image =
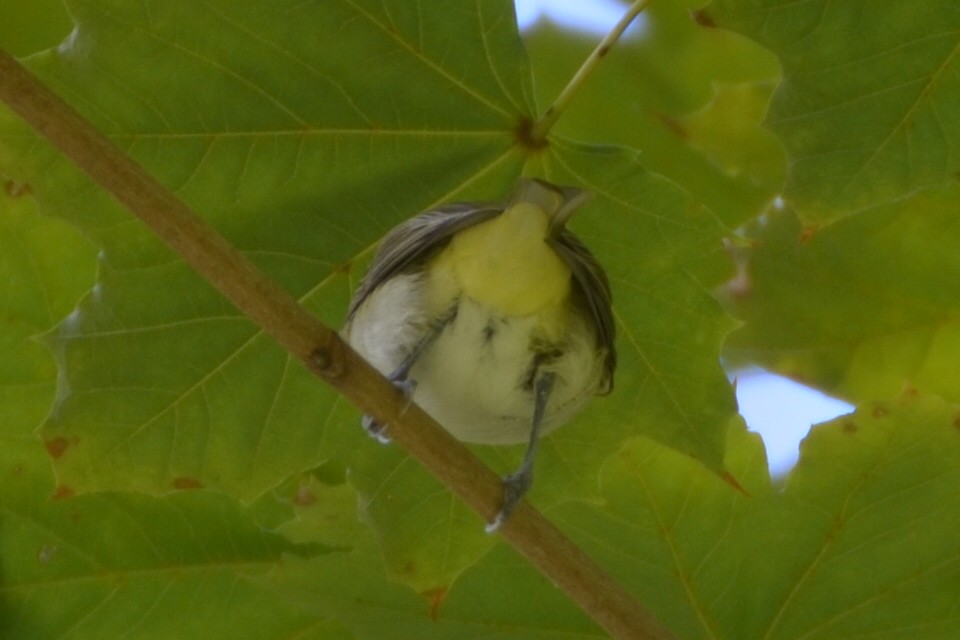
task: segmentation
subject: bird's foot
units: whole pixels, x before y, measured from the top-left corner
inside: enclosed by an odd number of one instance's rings
[[[487,524],[484,530],[488,533],[493,533],[497,531],[511,514],[518,503],[529,490],[533,482],[532,467],[525,466],[516,472],[503,478],[503,500],[500,510],[492,521]]]
[[[373,438],[382,444],[389,444],[392,440],[388,434],[388,425],[377,422],[372,416],[364,415],[361,421],[364,430]],[[389,378],[395,387],[403,393],[407,400],[407,407],[412,401],[412,397],[416,387],[416,382],[408,378],[395,378],[391,376]]]

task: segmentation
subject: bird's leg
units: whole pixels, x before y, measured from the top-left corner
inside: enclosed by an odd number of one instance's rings
[[[409,373],[418,360],[426,350],[442,333],[448,324],[455,319],[458,307],[454,305],[435,321],[430,323],[424,336],[416,343],[411,351],[387,377],[405,396],[409,402],[412,398],[416,385],[416,381],[409,379]],[[388,444],[391,440],[386,432],[387,426],[377,422],[370,416],[365,415],[362,419],[362,425],[369,435],[383,444]]]
[[[553,388],[555,377],[554,372],[545,372],[537,377],[535,384],[535,402],[530,437],[523,460],[519,468],[513,473],[505,477],[503,481],[504,493],[503,501],[500,510],[494,520],[487,524],[486,531],[490,533],[496,531],[509,516],[521,498],[525,495],[532,485],[533,481],[533,468],[536,455],[546,406]]]

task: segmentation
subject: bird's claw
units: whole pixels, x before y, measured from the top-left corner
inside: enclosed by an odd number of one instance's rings
[[[511,514],[518,503],[529,490],[532,485],[533,477],[531,468],[526,467],[503,478],[503,500],[500,510],[492,521],[487,524],[484,530],[488,533],[493,533],[497,531]]]
[[[368,435],[376,440],[381,444],[389,444],[392,440],[387,433],[387,425],[379,423],[372,417],[368,415],[364,415],[361,420],[361,424]]]
[[[386,445],[393,441],[387,433],[388,425],[379,423],[372,417],[368,415],[364,415],[361,421],[362,426],[369,436],[375,439],[380,443]],[[407,400],[406,409],[412,401],[412,397],[416,387],[416,382],[408,378],[395,378],[391,375],[390,379],[394,386],[403,393]]]

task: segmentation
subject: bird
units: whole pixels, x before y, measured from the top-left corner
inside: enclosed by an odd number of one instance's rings
[[[488,531],[497,531],[532,485],[534,463],[539,439],[570,420],[585,408],[593,396],[611,393],[616,365],[615,330],[609,281],[601,264],[565,224],[591,194],[583,189],[555,185],[538,178],[521,178],[508,198],[500,202],[465,202],[443,205],[410,218],[387,233],[352,298],[342,332],[349,345],[389,379],[455,437],[464,442],[499,445],[527,443],[521,466],[503,479],[504,493],[499,512],[487,526]],[[389,427],[364,417],[364,427],[382,442],[389,442]]]

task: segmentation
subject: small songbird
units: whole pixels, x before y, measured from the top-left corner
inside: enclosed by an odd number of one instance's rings
[[[403,222],[387,234],[351,302],[344,331],[350,345],[405,392],[451,434],[463,441],[488,444],[528,443],[522,466],[505,478],[502,508],[487,530],[498,528],[532,484],[533,465],[539,438],[573,418],[595,395],[611,392],[616,362],[610,288],[604,270],[585,246],[564,226],[574,212],[590,196],[580,189],[556,186],[539,179],[521,179],[506,203],[460,203],[443,206]],[[378,425],[365,417],[364,424],[372,434],[387,442],[388,425]]]

